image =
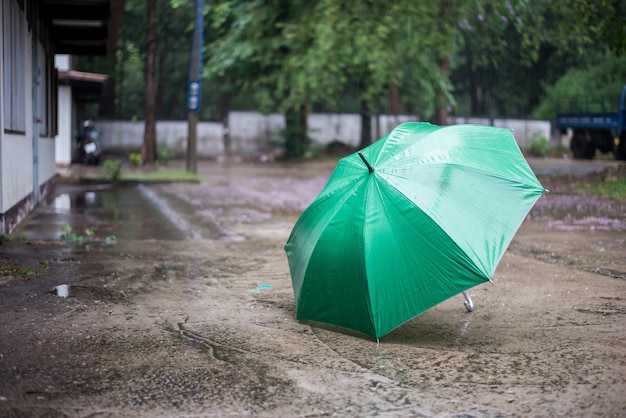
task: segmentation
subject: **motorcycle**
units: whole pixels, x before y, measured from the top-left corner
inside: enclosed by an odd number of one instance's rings
[[[101,151],[99,140],[99,133],[95,130],[92,121],[88,120],[83,123],[83,127],[79,131],[76,138],[76,148],[74,162],[81,163],[85,165],[98,165],[100,161]]]

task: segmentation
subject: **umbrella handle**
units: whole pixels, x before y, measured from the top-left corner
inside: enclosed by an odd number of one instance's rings
[[[464,303],[465,306],[468,311],[468,312],[472,312],[474,309],[474,305],[472,300],[468,292],[466,291],[462,292],[462,293],[466,300]]]
[[[365,158],[362,154],[361,152],[358,152],[359,157],[360,157],[367,167],[370,174],[371,173],[375,170],[374,169],[370,164]]]

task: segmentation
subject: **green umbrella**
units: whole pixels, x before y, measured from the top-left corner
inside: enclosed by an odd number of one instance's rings
[[[297,319],[325,323],[370,335],[377,339],[431,307],[480,283],[490,280],[509,243],[530,209],[545,190],[538,181],[520,151],[510,130],[480,125],[460,125],[441,127],[427,123],[412,122],[399,125],[387,135],[361,151],[341,159],[324,189],[297,221],[285,246],[294,290]]]

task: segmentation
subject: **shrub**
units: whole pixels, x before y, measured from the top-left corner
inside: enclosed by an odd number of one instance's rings
[[[142,160],[142,158],[141,153],[130,153],[128,157],[130,161],[133,166],[137,167],[141,164]]]
[[[530,151],[531,155],[538,157],[543,157],[547,156],[549,143],[547,139],[537,134],[533,134],[531,141]]]
[[[121,160],[107,160],[103,163],[103,167],[105,170],[107,178],[112,181],[119,179],[121,172]]]
[[[160,146],[157,151],[158,155],[158,161],[163,164],[166,165],[174,156],[174,152],[173,152],[169,150],[164,146]]]

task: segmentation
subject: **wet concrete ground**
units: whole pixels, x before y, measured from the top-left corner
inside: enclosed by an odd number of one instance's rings
[[[625,416],[626,358],[623,346],[626,341],[626,199],[594,199],[571,187],[576,181],[591,181],[617,164],[604,161],[531,160],[532,167],[551,192],[541,198],[519,231],[494,275],[494,282],[470,290],[477,310],[467,314],[460,296],[440,304],[384,337],[379,345],[367,338],[295,321],[293,294],[283,246],[297,217],[324,186],[334,166],[334,161],[294,165],[199,164],[207,183],[115,187],[60,184],[52,198],[37,209],[0,248],[0,306],[0,415],[5,416],[383,416],[458,416],[469,417],[534,416]],[[59,241],[64,224],[84,239],[84,243]],[[84,234],[85,227],[95,232],[93,237]]]

